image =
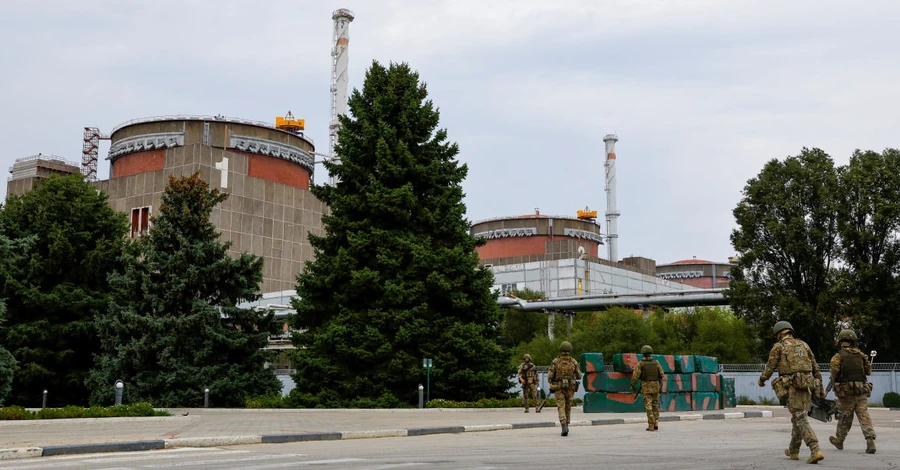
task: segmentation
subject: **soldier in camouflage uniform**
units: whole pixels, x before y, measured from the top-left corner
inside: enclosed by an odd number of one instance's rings
[[[522,387],[523,395],[523,404],[525,408],[525,413],[529,413],[530,403],[530,399],[533,399],[537,414],[541,412],[538,408],[538,394],[537,390],[538,376],[535,364],[531,362],[531,358],[530,354],[525,354],[523,363],[519,365],[517,373],[518,379]]]
[[[802,439],[810,449],[811,454],[806,463],[814,464],[824,459],[819,446],[817,438],[807,419],[807,414],[810,409],[813,393],[824,398],[825,392],[821,385],[821,374],[814,355],[808,345],[803,341],[793,337],[793,329],[790,323],[781,320],[775,324],[773,331],[779,341],[771,349],[768,361],[758,383],[759,387],[764,387],[766,382],[777,369],[779,375],[773,382],[772,386],[780,400],[787,399],[787,405],[792,417],[792,432],[789,448],[784,451],[786,456],[793,460],[799,460],[799,450]]]
[[[571,407],[575,392],[578,388],[579,384],[578,380],[582,378],[579,362],[571,356],[572,346],[570,342],[564,340],[559,347],[560,353],[551,363],[548,370],[548,380],[550,384],[550,391],[554,392],[558,410],[559,419],[562,429],[561,436],[568,436],[568,425],[571,420]]]
[[[648,424],[647,431],[653,431],[658,430],[659,408],[659,399],[662,381],[666,378],[660,363],[651,357],[653,352],[652,347],[648,345],[644,345],[641,350],[643,357],[634,369],[631,381],[631,387],[632,393],[636,393],[635,386],[639,379],[641,382],[641,391],[643,395],[645,409],[648,419]]]
[[[845,329],[840,332],[838,338],[841,350],[833,356],[830,362],[830,374],[837,400],[837,406],[843,415],[837,425],[836,436],[829,437],[829,441],[838,449],[842,451],[844,441],[852,425],[854,412],[858,418],[861,429],[867,443],[866,452],[872,454],[876,452],[875,441],[875,434],[868,411],[868,399],[871,394],[872,386],[865,378],[871,374],[871,365],[867,356],[856,347],[857,337],[853,330]]]

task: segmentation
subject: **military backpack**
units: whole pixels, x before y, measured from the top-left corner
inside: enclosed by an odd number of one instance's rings
[[[786,338],[780,343],[782,344],[781,359],[778,366],[780,375],[792,375],[798,373],[809,373],[813,371],[813,365],[808,353],[808,349],[805,343],[800,340],[793,338]]]
[[[577,362],[572,357],[563,357],[557,362],[554,377],[555,380],[558,384],[558,388],[563,389],[568,389],[577,387],[577,373],[576,375]]]

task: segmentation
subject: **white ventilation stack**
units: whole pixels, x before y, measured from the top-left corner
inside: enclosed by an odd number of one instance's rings
[[[615,144],[618,140],[616,134],[609,134],[604,137],[606,155],[605,168],[607,209],[606,214],[608,259],[614,262],[618,261],[618,245],[617,220],[620,213],[617,209],[616,198],[616,172],[615,165],[616,161]]]
[[[352,11],[343,8],[334,11],[332,16],[333,22],[332,76],[331,91],[331,120],[329,126],[329,160],[333,163],[340,164],[340,158],[335,155],[335,145],[340,128],[339,115],[345,115],[347,111],[348,69],[349,58],[348,54],[349,36],[349,23],[355,19]],[[331,175],[329,184],[334,185],[338,180],[336,176]]]

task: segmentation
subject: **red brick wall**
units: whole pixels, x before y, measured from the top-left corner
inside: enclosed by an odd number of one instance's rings
[[[545,243],[549,237],[543,236],[532,236],[530,237],[491,239],[483,246],[476,248],[480,259],[487,259],[540,254],[545,254]]]
[[[240,152],[248,156],[248,174],[253,177],[276,182],[304,189],[309,189],[310,185],[310,173],[304,168],[294,163],[277,158],[243,152]]]
[[[118,178],[138,174],[160,170],[164,168],[165,160],[165,149],[156,149],[129,154],[121,157],[112,162],[112,178]]]

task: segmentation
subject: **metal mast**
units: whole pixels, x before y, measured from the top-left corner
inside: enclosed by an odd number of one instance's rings
[[[340,164],[340,159],[335,153],[335,146],[340,126],[338,115],[345,115],[347,110],[348,68],[349,23],[353,21],[354,15],[352,11],[343,8],[334,11],[332,16],[333,22],[332,76],[331,81],[331,118],[329,128],[329,160],[333,163]],[[329,184],[334,185],[339,181],[336,176],[330,175]]]
[[[608,246],[608,259],[614,262],[618,261],[618,246],[617,219],[620,213],[617,209],[616,200],[616,172],[615,165],[616,161],[615,144],[618,140],[616,134],[608,134],[604,138],[606,154],[605,167],[607,208],[606,215]]]

